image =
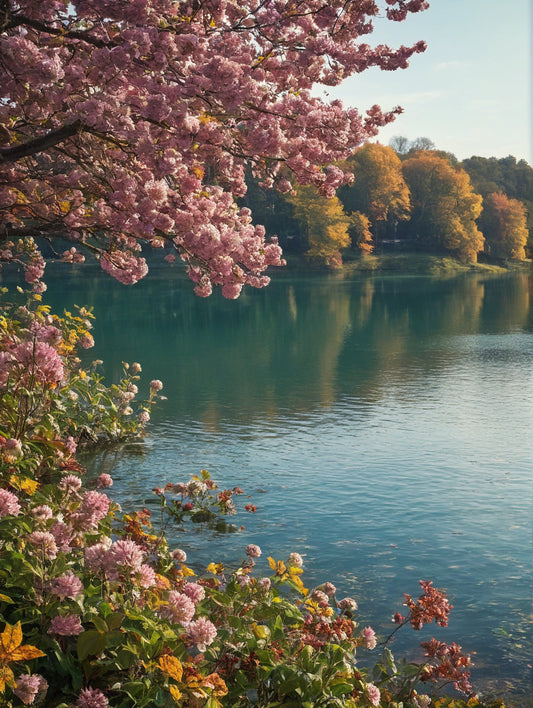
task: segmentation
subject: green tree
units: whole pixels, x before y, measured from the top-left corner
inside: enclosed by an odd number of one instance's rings
[[[409,230],[420,246],[427,250],[448,252],[464,261],[477,261],[477,255],[483,248],[483,237],[476,224],[482,208],[482,197],[474,192],[468,174],[459,167],[454,167],[447,159],[432,151],[421,151],[403,162],[403,172],[411,192],[412,214],[409,226]]]
[[[295,193],[287,198],[294,207],[295,215],[302,225],[303,231],[307,234],[308,248],[306,255],[312,260],[331,266],[337,267],[342,265],[342,259],[341,250],[348,247],[350,243],[349,228],[351,224],[351,218],[344,212],[341,201],[336,197],[328,198],[321,196],[316,188],[311,186],[299,186]]]
[[[489,254],[499,258],[525,260],[525,247],[528,235],[525,206],[518,200],[510,198],[501,192],[495,192],[487,196],[483,202],[483,212],[479,222],[485,239],[485,249]]]

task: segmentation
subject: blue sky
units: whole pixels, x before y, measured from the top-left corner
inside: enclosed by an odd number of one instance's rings
[[[402,135],[411,140],[420,136],[430,138],[438,149],[453,152],[460,160],[473,155],[502,157],[512,155],[533,164],[531,115],[533,107],[531,93],[533,51],[531,45],[532,19],[529,0],[429,0],[430,8],[399,23],[376,20],[374,33],[368,37],[374,44],[387,43],[392,46],[407,45],[424,38],[429,47],[424,54],[413,56],[409,68],[401,71],[387,72],[371,69],[346,81],[339,87],[330,91],[329,96],[341,98],[346,104],[365,109],[376,103],[387,109],[401,104],[405,113],[380,132],[379,141],[386,145],[393,135]]]

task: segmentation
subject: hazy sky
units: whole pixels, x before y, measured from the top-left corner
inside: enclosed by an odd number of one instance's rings
[[[502,157],[512,155],[533,164],[531,111],[533,107],[531,93],[533,51],[531,46],[532,20],[529,0],[429,0],[430,8],[399,23],[376,20],[374,34],[369,36],[369,44],[387,43],[392,46],[407,45],[423,38],[429,47],[424,54],[414,55],[408,69],[388,72],[371,69],[346,81],[338,88],[330,91],[330,97],[341,97],[346,104],[365,109],[376,103],[387,109],[401,104],[405,113],[380,132],[379,141],[386,144],[393,135],[402,135],[411,140],[420,136],[430,138],[438,148],[454,153],[460,160],[473,155]]]

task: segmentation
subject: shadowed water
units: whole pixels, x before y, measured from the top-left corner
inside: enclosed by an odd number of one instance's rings
[[[122,360],[142,362],[145,388],[152,377],[163,380],[167,399],[154,412],[147,442],[118,451],[101,452],[90,460],[91,472],[110,471],[116,481],[112,491],[125,509],[153,503],[152,487],[183,480],[205,467],[222,486],[240,485],[260,508],[255,516],[246,516],[242,534],[210,538],[196,534],[178,541],[197,565],[213,560],[239,560],[246,543],[258,543],[266,554],[281,558],[293,550],[305,555],[307,585],[330,580],[338,586],[338,596],[353,595],[358,601],[362,621],[386,636],[393,627],[389,620],[406,593],[419,596],[418,579],[433,579],[435,586],[447,589],[454,606],[449,626],[398,637],[393,650],[417,657],[417,643],[433,635],[448,642],[455,641],[474,656],[474,685],[503,694],[514,705],[528,705],[532,687],[533,569],[533,345],[532,280],[526,273],[501,277],[473,275],[444,280],[421,277],[277,276],[265,291],[250,291],[235,302],[194,298],[189,282],[177,273],[155,270],[145,281],[127,289],[83,266],[68,276],[54,267],[46,300],[57,305],[94,304],[96,317],[94,358],[105,359],[107,380],[119,378]]]

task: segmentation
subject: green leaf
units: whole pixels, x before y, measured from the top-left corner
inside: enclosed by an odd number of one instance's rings
[[[92,616],[91,621],[94,625],[98,632],[103,633],[107,632],[109,628],[105,620],[98,616]]]
[[[115,630],[122,626],[125,616],[123,613],[115,612],[106,617],[107,625],[110,630]]]
[[[275,640],[283,639],[284,635],[284,631],[283,622],[280,616],[276,615],[271,631],[272,639]]]
[[[335,681],[331,687],[331,690],[334,696],[339,696],[350,693],[353,689],[353,687],[350,683],[343,682],[335,683]]]
[[[109,614],[111,614],[113,610],[111,606],[108,602],[102,602],[99,606],[99,611],[102,616],[103,616],[105,620]]]
[[[117,664],[120,669],[127,669],[133,666],[138,660],[138,655],[133,649],[123,648],[117,652],[116,659]]]
[[[77,642],[77,651],[79,660],[81,661],[85,660],[88,656],[96,656],[100,654],[104,651],[106,644],[105,634],[95,630],[89,630],[79,634]]]
[[[392,674],[397,674],[397,669],[392,652],[386,647],[383,652],[383,658],[388,668]]]

